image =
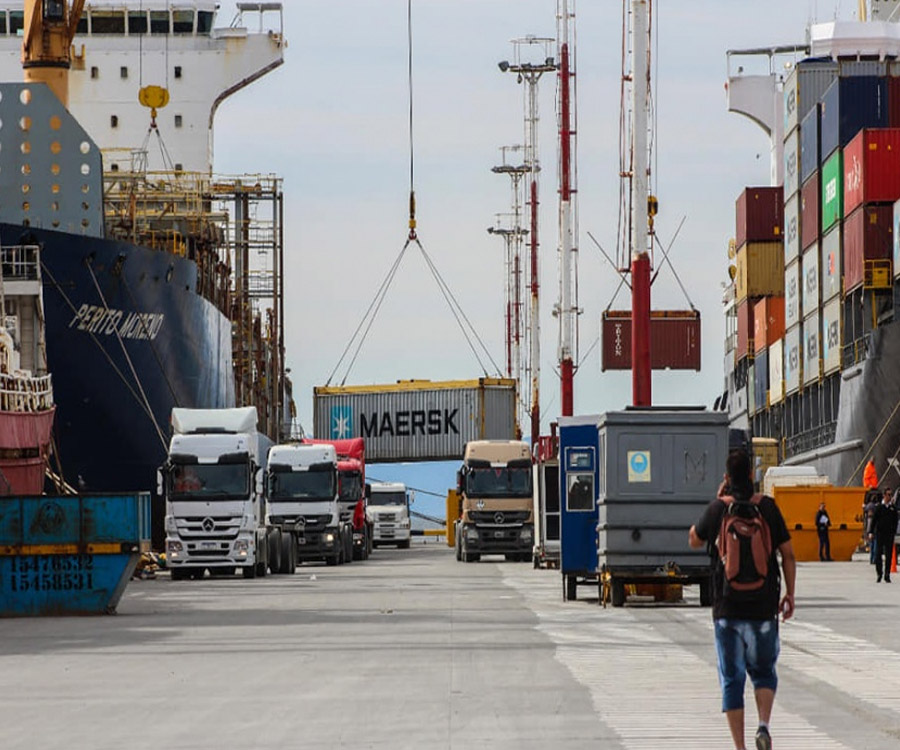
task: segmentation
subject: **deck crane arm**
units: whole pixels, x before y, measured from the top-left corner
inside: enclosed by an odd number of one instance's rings
[[[47,84],[64,105],[68,106],[68,72],[71,61],[71,47],[86,0],[73,0],[70,7],[68,0],[26,0],[24,7],[24,23],[22,59],[26,82],[43,83]]]

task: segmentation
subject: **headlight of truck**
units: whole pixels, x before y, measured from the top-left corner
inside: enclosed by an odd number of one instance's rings
[[[168,543],[167,548],[169,558],[176,557],[183,551],[183,546],[181,542],[177,541],[172,541]]]
[[[249,549],[249,542],[246,540],[237,540],[234,544],[234,552],[243,556],[247,556]]]
[[[335,537],[333,533],[327,533],[322,536],[325,542],[325,543],[330,544],[334,542]]]
[[[527,541],[532,539],[533,533],[531,527],[526,526],[521,529],[520,533],[520,537],[523,541]]]
[[[477,528],[471,527],[466,529],[465,533],[466,539],[471,540],[478,540],[478,533]]]

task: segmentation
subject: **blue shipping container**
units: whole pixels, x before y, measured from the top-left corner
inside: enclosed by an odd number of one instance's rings
[[[886,79],[872,76],[837,78],[821,97],[820,153],[822,162],[826,161],[838,147],[844,148],[862,128],[883,128],[889,126],[889,112]]]
[[[754,395],[757,412],[765,409],[767,405],[766,398],[768,390],[769,380],[769,373],[768,350],[764,349],[755,355],[755,372]]]
[[[820,108],[818,102],[801,122],[800,167],[800,178],[801,184],[806,182],[811,175],[818,169],[820,162],[819,144],[820,140]]]
[[[144,493],[121,496],[0,497],[0,616],[99,614],[114,611],[142,552],[149,550],[150,530],[150,495]]]

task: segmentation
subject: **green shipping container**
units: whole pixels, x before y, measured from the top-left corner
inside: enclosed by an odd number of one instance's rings
[[[842,215],[843,211],[843,162],[842,153],[839,149],[833,156],[826,161],[822,169],[821,190],[822,233],[824,234]]]

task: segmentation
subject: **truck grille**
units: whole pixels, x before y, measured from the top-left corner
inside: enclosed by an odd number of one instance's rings
[[[305,529],[308,531],[320,531],[326,527],[331,522],[332,516],[330,515],[304,515],[305,525]]]
[[[499,525],[521,524],[528,520],[529,515],[528,511],[499,511],[470,511],[469,516],[473,522],[479,525]]]
[[[376,516],[376,522],[388,522],[392,523],[398,521],[398,514],[394,513],[381,513]]]
[[[175,518],[177,532],[180,538],[186,540],[200,540],[214,538],[221,538],[232,539],[237,537],[242,521],[241,517],[196,516],[198,517]]]

